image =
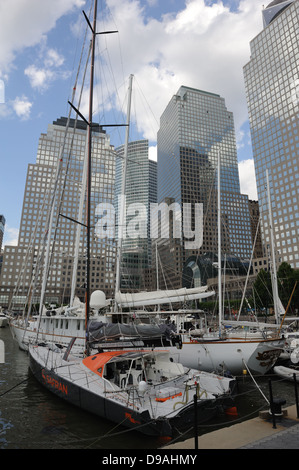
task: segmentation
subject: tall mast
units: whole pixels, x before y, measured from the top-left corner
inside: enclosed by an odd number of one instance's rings
[[[221,172],[220,151],[218,151],[218,177],[217,206],[218,215],[217,219],[218,225],[218,293],[219,315],[219,335],[221,335],[222,308],[222,290],[221,267],[221,191],[220,176]]]
[[[90,251],[91,229],[90,221],[91,203],[91,178],[92,160],[91,156],[92,148],[92,138],[93,116],[93,97],[94,75],[95,49],[96,34],[108,34],[118,32],[116,31],[106,31],[102,33],[96,32],[97,8],[97,0],[94,0],[94,7],[93,24],[92,26],[84,10],[83,13],[92,33],[91,48],[90,86],[89,95],[89,116],[87,120],[72,103],[68,102],[71,106],[87,125],[88,129],[88,134],[87,145],[88,149],[87,164],[87,170],[86,181],[87,185],[86,192],[86,223],[84,224],[79,221],[77,223],[85,226],[87,235],[86,250],[86,271],[85,294],[85,319],[86,341],[86,353],[89,354],[89,340],[88,327],[90,304],[90,257],[91,259]]]
[[[268,200],[269,222],[270,235],[271,245],[271,263],[272,267],[271,271],[272,289],[273,293],[274,311],[275,316],[277,325],[280,320],[279,317],[279,308],[278,301],[279,303],[277,276],[276,264],[275,251],[274,241],[273,226],[272,209],[270,193],[269,176],[268,169],[266,169],[266,173],[267,193]]]
[[[90,299],[90,241],[91,237],[90,214],[91,190],[91,162],[92,140],[93,103],[93,95],[94,73],[95,44],[96,34],[97,5],[97,0],[94,0],[94,8],[93,25],[91,29],[92,33],[91,48],[91,57],[90,80],[89,102],[88,135],[88,148],[87,171],[87,185],[86,208],[86,228],[87,232],[86,257],[86,278],[85,301],[85,315],[86,337],[86,347],[88,353],[88,328],[87,328],[89,319]]]
[[[128,101],[127,109],[126,130],[126,134],[124,148],[123,166],[122,177],[121,196],[119,199],[120,204],[118,208],[119,212],[118,242],[117,252],[116,269],[116,277],[115,294],[120,290],[121,272],[120,272],[122,248],[123,232],[125,220],[126,202],[125,195],[126,197],[126,189],[127,167],[128,153],[129,131],[130,121],[131,107],[132,85],[133,75],[131,74],[129,78]],[[117,304],[115,301],[115,312],[117,309]]]

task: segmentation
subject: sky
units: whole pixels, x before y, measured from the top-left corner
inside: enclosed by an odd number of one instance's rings
[[[98,31],[117,30],[117,34],[97,35],[94,104],[94,120],[101,123],[125,121],[127,88],[130,74],[134,74],[130,139],[147,138],[150,142],[151,157],[155,158],[156,138],[160,117],[169,101],[182,85],[200,89],[221,95],[225,100],[228,110],[233,112],[236,133],[241,192],[248,195],[250,199],[257,199],[243,72],[243,67],[250,59],[250,42],[262,29],[262,10],[265,0],[105,0],[98,0]],[[28,164],[35,163],[40,134],[47,132],[48,124],[69,112],[68,100],[71,99],[86,29],[86,23],[82,10],[89,16],[92,0],[0,0],[0,212],[6,219],[4,245],[16,245],[18,233]],[[123,138],[119,130],[109,130],[111,144],[118,146]],[[82,98],[81,112],[88,117],[86,90]],[[78,79],[77,89],[82,82],[82,72]],[[88,42],[91,35],[87,32]]]

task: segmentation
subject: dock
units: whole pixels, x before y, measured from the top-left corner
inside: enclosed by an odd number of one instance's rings
[[[198,450],[203,449],[299,449],[299,420],[297,417],[297,406],[293,405],[282,410],[282,416],[275,419],[275,428],[270,414],[262,412],[257,417],[202,435],[198,437]],[[171,444],[164,447],[164,450],[186,449],[195,449],[195,442],[194,438],[190,438],[184,441]]]

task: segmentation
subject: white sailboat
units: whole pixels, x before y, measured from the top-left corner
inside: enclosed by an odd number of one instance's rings
[[[222,294],[221,269],[221,228],[220,183],[220,151],[218,157],[218,280],[219,302],[219,324],[218,331],[213,332],[201,331],[199,336],[197,331],[184,332],[182,335],[182,349],[178,350],[172,349],[173,356],[185,366],[196,368],[211,372],[223,373],[228,372],[234,375],[240,375],[245,371],[249,370],[252,374],[264,375],[272,368],[283,349],[284,345],[284,340],[275,328],[274,335],[268,334],[266,329],[261,335],[260,328],[256,335],[245,335],[240,333],[235,336],[229,336],[223,327],[224,323],[222,316],[222,308],[221,304]],[[242,328],[242,322],[237,322],[236,325]]]
[[[0,328],[3,328],[7,326],[9,322],[9,319],[7,315],[3,312],[2,307],[0,307]]]
[[[42,228],[45,235],[42,245],[39,249],[38,259],[33,273],[28,296],[28,305],[25,305],[21,315],[15,315],[11,310],[9,323],[13,338],[17,341],[20,349],[28,351],[29,343],[36,342],[37,334],[40,341],[56,343],[67,347],[71,338],[77,337],[77,341],[74,347],[80,354],[85,348],[85,324],[86,318],[85,305],[75,294],[81,229],[81,224],[77,225],[74,254],[70,301],[69,305],[58,307],[44,305],[44,298],[48,275],[51,243],[53,243],[53,234],[56,222],[54,218],[55,202],[59,208],[61,202],[58,195],[60,178],[62,173],[62,156],[65,151],[66,140],[70,129],[71,109],[70,107],[66,125],[64,139],[57,162],[52,191],[49,189],[45,197],[46,204],[42,207],[41,214],[45,205],[49,205],[49,210],[46,219],[46,228]],[[100,291],[94,291],[91,296],[90,304],[92,317],[101,321],[103,317],[97,313],[108,305],[104,292]],[[83,209],[86,192],[86,179],[88,160],[88,139],[86,139],[85,154],[82,176],[80,199],[77,218],[79,222],[83,220]],[[38,313],[32,313],[32,302],[38,278],[42,271],[42,283]],[[81,59],[72,93],[73,101],[77,88],[79,75],[81,70]],[[89,51],[83,77],[82,87],[78,101],[79,107],[82,99],[82,93],[90,51]],[[73,136],[76,130],[77,117],[73,129]],[[39,217],[37,224],[42,222],[43,217]],[[34,249],[29,244],[28,253]],[[81,56],[82,58],[84,47],[83,43]],[[20,284],[22,284],[22,279],[20,275]],[[18,291],[17,285],[14,292]],[[68,177],[66,172],[64,178]]]
[[[208,419],[230,400],[234,379],[221,377],[186,368],[174,361],[166,349],[146,348],[134,345],[118,348],[114,344],[115,340],[127,336],[131,339],[134,333],[121,331],[107,338],[106,344],[102,343],[102,351],[90,355],[90,340],[94,340],[91,329],[86,329],[86,354],[84,358],[70,355],[75,338],[67,349],[55,345],[29,344],[30,367],[37,380],[50,391],[68,402],[92,413],[148,435],[173,436],[174,428],[193,422],[195,403],[200,423]],[[91,75],[91,89],[89,107],[89,119],[88,123],[89,145],[87,183],[87,267],[90,262],[89,244],[90,232],[90,180],[88,176],[90,171],[91,153],[92,103],[92,92],[96,30],[97,0],[94,1],[93,27],[87,18],[92,34]],[[90,299],[89,284],[87,281],[85,302],[86,324],[90,326]]]

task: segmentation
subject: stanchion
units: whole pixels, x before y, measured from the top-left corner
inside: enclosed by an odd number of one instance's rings
[[[197,451],[198,447],[198,430],[197,413],[197,396],[195,393],[194,398],[194,440],[195,448]]]
[[[296,378],[296,374],[294,373],[293,375],[295,391],[296,405],[297,414],[297,418],[299,418],[299,413],[298,398],[297,383]]]
[[[273,427],[275,429],[276,429],[276,425],[275,412],[273,400],[272,388],[272,384],[270,379],[269,381],[269,385],[270,403],[270,410],[272,415]]]

